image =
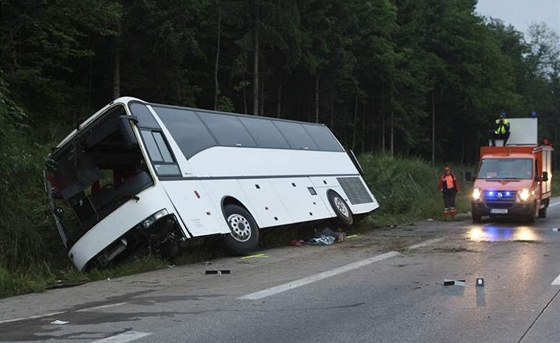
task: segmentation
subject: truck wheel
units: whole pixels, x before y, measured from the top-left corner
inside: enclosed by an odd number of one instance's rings
[[[259,229],[255,221],[249,212],[245,209],[236,205],[226,205],[224,209],[224,215],[231,232],[225,236],[224,241],[226,248],[236,255],[243,255],[254,251],[258,243]]]
[[[526,221],[531,224],[535,222],[536,212],[536,203],[534,203],[532,209],[531,208],[531,213],[527,216]]]
[[[545,208],[540,209],[538,213],[538,217],[541,218],[546,218],[547,212],[547,207],[543,207]]]
[[[330,189],[327,194],[328,199],[337,217],[337,224],[338,224],[344,227],[350,227],[353,223],[353,215],[350,209],[342,197],[336,192]]]
[[[481,223],[482,219],[482,215],[478,212],[476,211],[472,211],[472,219],[473,223]]]
[[[547,213],[547,209],[549,205],[549,199],[547,199],[545,205],[544,203],[544,207],[541,209],[539,209],[538,216],[540,218],[546,218]]]

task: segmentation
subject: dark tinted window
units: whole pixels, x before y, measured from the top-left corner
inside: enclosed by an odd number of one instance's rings
[[[277,127],[273,123],[271,120],[255,118],[242,117],[240,118],[242,122],[249,131],[252,136],[256,141],[258,147],[265,148],[281,148],[285,149],[290,148],[286,140],[282,135]]]
[[[163,158],[163,161],[171,163],[173,160],[172,156],[163,138],[163,136],[161,132],[153,132],[153,135],[157,145]]]
[[[162,156],[159,150],[152,134],[151,131],[142,131],[141,133],[145,143],[150,159],[155,162],[162,162],[163,160]]]
[[[199,152],[209,147],[216,145],[216,142],[208,130],[194,112],[189,110],[154,106],[154,109],[171,134],[183,153],[187,159]]]
[[[303,127],[309,134],[313,140],[318,146],[319,150],[328,151],[344,151],[340,145],[334,136],[326,126],[318,125],[305,125],[304,123]]]
[[[294,149],[303,149],[316,150],[318,149],[316,145],[305,130],[301,124],[297,123],[280,121],[276,121],[275,124],[280,130],[290,145]]]
[[[216,114],[205,112],[197,112],[198,116],[207,126],[218,142],[219,145],[228,146],[242,146],[255,147],[256,144],[238,118],[234,116]]]
[[[129,105],[130,112],[138,118],[138,124],[140,127],[153,128],[159,128],[159,126],[152,114],[149,110],[146,105],[139,103],[134,102]]]

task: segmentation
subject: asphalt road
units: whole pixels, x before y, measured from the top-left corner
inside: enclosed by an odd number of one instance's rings
[[[560,205],[549,208],[547,219],[540,219],[532,226],[504,221],[474,225],[467,219],[450,222],[427,221],[415,225],[372,231],[329,247],[290,247],[261,251],[264,256],[247,259],[229,258],[215,260],[211,263],[176,267],[144,274],[96,282],[81,286],[0,300],[0,342],[320,342],[557,342],[560,338],[560,232],[552,229],[560,226]],[[206,270],[229,270],[231,274],[205,275]],[[484,287],[476,287],[476,278],[484,278]],[[451,286],[444,286],[444,280],[457,281]]]

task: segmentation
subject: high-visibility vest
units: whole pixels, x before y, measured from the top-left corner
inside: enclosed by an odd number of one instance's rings
[[[509,122],[507,119],[503,119],[503,121],[504,122],[500,123],[500,119],[497,119],[496,122],[497,127],[495,130],[495,134],[504,134],[508,132],[509,132],[510,123]]]

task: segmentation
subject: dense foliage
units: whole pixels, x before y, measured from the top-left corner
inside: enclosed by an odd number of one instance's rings
[[[59,241],[49,239],[54,232],[42,192],[41,170],[45,155],[71,128],[117,96],[130,95],[149,101],[327,123],[346,147],[362,153],[383,152],[439,162],[473,163],[490,122],[503,110],[515,117],[527,117],[532,110],[540,115],[541,134],[556,142],[560,137],[560,48],[557,36],[543,24],[533,26],[526,37],[511,26],[475,14],[475,0],[81,0],[0,0],[0,193],[0,265],[10,269],[24,268],[45,256],[45,247]],[[407,204],[395,201],[396,211]]]

